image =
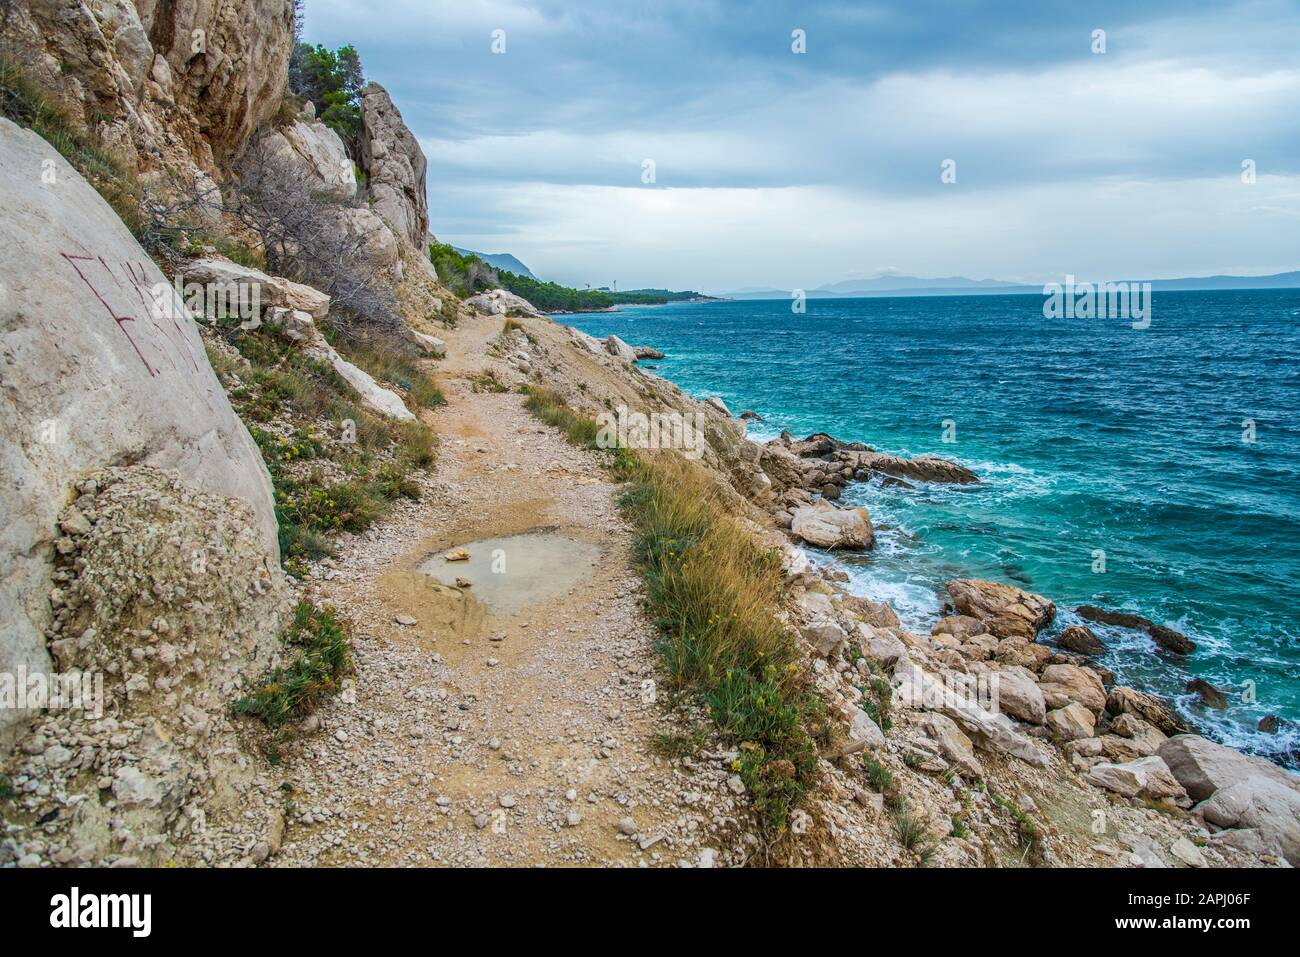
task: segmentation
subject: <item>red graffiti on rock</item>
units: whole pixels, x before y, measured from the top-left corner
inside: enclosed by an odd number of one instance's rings
[[[181,307],[158,310],[154,286],[148,282],[149,276],[144,263],[118,262],[116,270],[101,256],[78,255],[64,252],[62,256],[99,301],[110,318],[127,339],[139,359],[152,377],[158,376],[162,370],[149,361],[142,346],[166,359],[173,369],[179,371],[172,353],[180,352],[198,372],[199,367],[191,339],[185,333],[175,314]]]

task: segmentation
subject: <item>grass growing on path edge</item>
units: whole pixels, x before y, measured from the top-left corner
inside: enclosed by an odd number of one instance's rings
[[[345,627],[329,609],[320,609],[308,603],[301,603],[296,607],[294,619],[284,637],[287,646],[294,649],[294,657],[287,666],[273,669],[231,706],[234,714],[258,718],[273,729],[307,715],[323,697],[337,690],[339,681],[351,670],[350,637]]]
[[[658,650],[675,689],[695,693],[702,699],[719,728],[739,744],[739,755],[731,769],[741,777],[769,836],[779,836],[785,829],[791,812],[817,779],[817,748],[810,731],[826,726],[824,713],[798,666],[795,645],[775,615],[784,585],[778,557],[759,543],[728,512],[711,477],[700,466],[667,452],[646,456],[614,448],[609,464],[613,476],[630,484],[621,504],[636,529],[636,555],[660,632]],[[599,430],[595,421],[571,410],[556,392],[534,387],[527,390],[526,408],[538,419],[561,430],[572,444],[595,449]]]

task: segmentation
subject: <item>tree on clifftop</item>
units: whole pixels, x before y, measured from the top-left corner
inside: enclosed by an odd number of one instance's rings
[[[313,103],[318,117],[337,132],[352,147],[360,131],[360,94],[365,81],[362,64],[358,52],[349,44],[332,51],[319,44],[315,46],[301,42],[295,47],[289,70],[289,87],[292,92]]]

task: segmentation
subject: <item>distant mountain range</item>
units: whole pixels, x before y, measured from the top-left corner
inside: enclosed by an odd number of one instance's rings
[[[850,280],[824,285],[805,291],[808,298],[855,298],[889,296],[925,296],[1042,294],[1043,284],[1023,284],[989,279],[975,280],[964,277],[927,278],[890,274],[885,274],[874,278]],[[1219,276],[1153,280],[1127,280],[1131,282],[1149,281],[1153,291],[1293,288],[1300,288],[1300,270],[1265,276]],[[792,290],[748,287],[716,295],[723,298],[751,300],[791,298]]]
[[[511,254],[507,253],[488,254],[452,246],[461,255],[474,255],[495,268],[540,281],[527,266]]]

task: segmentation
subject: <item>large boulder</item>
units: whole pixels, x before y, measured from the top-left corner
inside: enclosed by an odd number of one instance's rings
[[[949,582],[946,588],[958,613],[982,620],[997,637],[1019,637],[1032,641],[1040,630],[1048,626],[1055,617],[1056,609],[1053,603],[1042,597],[1005,584],[982,580],[967,579]]]
[[[634,362],[638,359],[636,353],[626,342],[616,335],[609,335],[604,342],[605,349],[609,354],[626,362]]]
[[[991,679],[991,685],[995,692],[999,711],[1026,722],[1042,726],[1046,720],[1047,708],[1044,696],[1032,672],[1023,666],[1009,665],[994,673]]]
[[[262,311],[277,307],[305,312],[315,319],[321,319],[328,315],[331,300],[329,296],[311,287],[279,277],[274,277],[252,267],[243,266],[225,259],[207,258],[191,262],[183,268],[179,277],[185,285],[198,284],[206,287],[243,288],[256,289],[256,297]]]
[[[1075,701],[1047,713],[1045,724],[1062,741],[1071,741],[1092,736],[1095,728],[1095,715],[1088,709]]]
[[[371,82],[364,89],[361,102],[362,126],[360,137],[361,164],[367,176],[375,211],[392,226],[397,235],[416,249],[423,250],[427,242],[429,219],[426,187],[427,161],[416,137],[407,127],[387,91],[377,83]]]
[[[465,300],[465,304],[482,313],[493,316],[540,316],[541,314],[532,304],[522,297],[503,289],[494,289],[473,296]]]
[[[91,473],[59,517],[66,534],[57,544],[58,601],[49,644],[60,676],[96,676],[90,708],[52,708],[35,718],[9,761],[0,763],[16,791],[5,842],[0,842],[0,868],[12,863],[7,854],[16,843],[51,864],[233,865],[270,832],[283,797],[237,727],[231,706],[244,689],[291,654],[279,637],[296,604],[287,580],[260,540],[255,514],[247,502],[202,492],[177,472],[132,464]]]
[[[838,508],[825,501],[821,501],[799,509],[793,513],[791,528],[794,534],[807,543],[828,549],[865,550],[874,547],[874,530],[868,513],[863,508]]]
[[[1219,827],[1254,829],[1266,844],[1278,848],[1291,866],[1300,866],[1300,794],[1297,790],[1271,778],[1252,777],[1229,785],[1218,790],[1195,810],[1208,822]]]
[[[1152,756],[1121,764],[1101,763],[1091,768],[1085,778],[1089,783],[1130,798],[1140,796],[1153,800],[1172,799],[1177,803],[1189,805],[1186,792],[1165,763],[1159,756]]]
[[[981,747],[1011,755],[1036,766],[1045,767],[1049,764],[1047,756],[1030,738],[1018,731],[1008,715],[989,711],[968,688],[957,687],[920,667],[905,656],[895,663],[892,678],[894,692],[893,701],[900,707],[939,712],[957,722]]]
[[[985,773],[982,764],[975,755],[972,741],[953,720],[940,713],[932,712],[925,715],[924,724],[926,732],[936,743],[943,757],[969,778],[983,778]]]
[[[1170,738],[1161,746],[1158,753],[1194,800],[1205,800],[1219,790],[1252,778],[1267,780],[1295,790],[1300,790],[1300,780],[1268,761],[1236,751],[1194,734],[1180,734]]]
[[[1040,687],[1049,708],[1062,708],[1075,701],[1088,708],[1096,716],[1104,710],[1107,698],[1101,678],[1090,669],[1064,664],[1053,664],[1044,669],[1040,682]]]
[[[126,462],[175,470],[202,491],[243,500],[251,508],[262,554],[278,567],[277,529],[270,481],[260,454],[211,369],[193,319],[160,272],[105,201],[40,137],[0,118],[0,247],[0,406],[6,426],[0,436],[0,514],[0,671],[49,671],[44,633],[51,620],[51,577],[59,514],[76,485],[94,470]],[[0,739],[21,723],[23,713],[0,709]]]

